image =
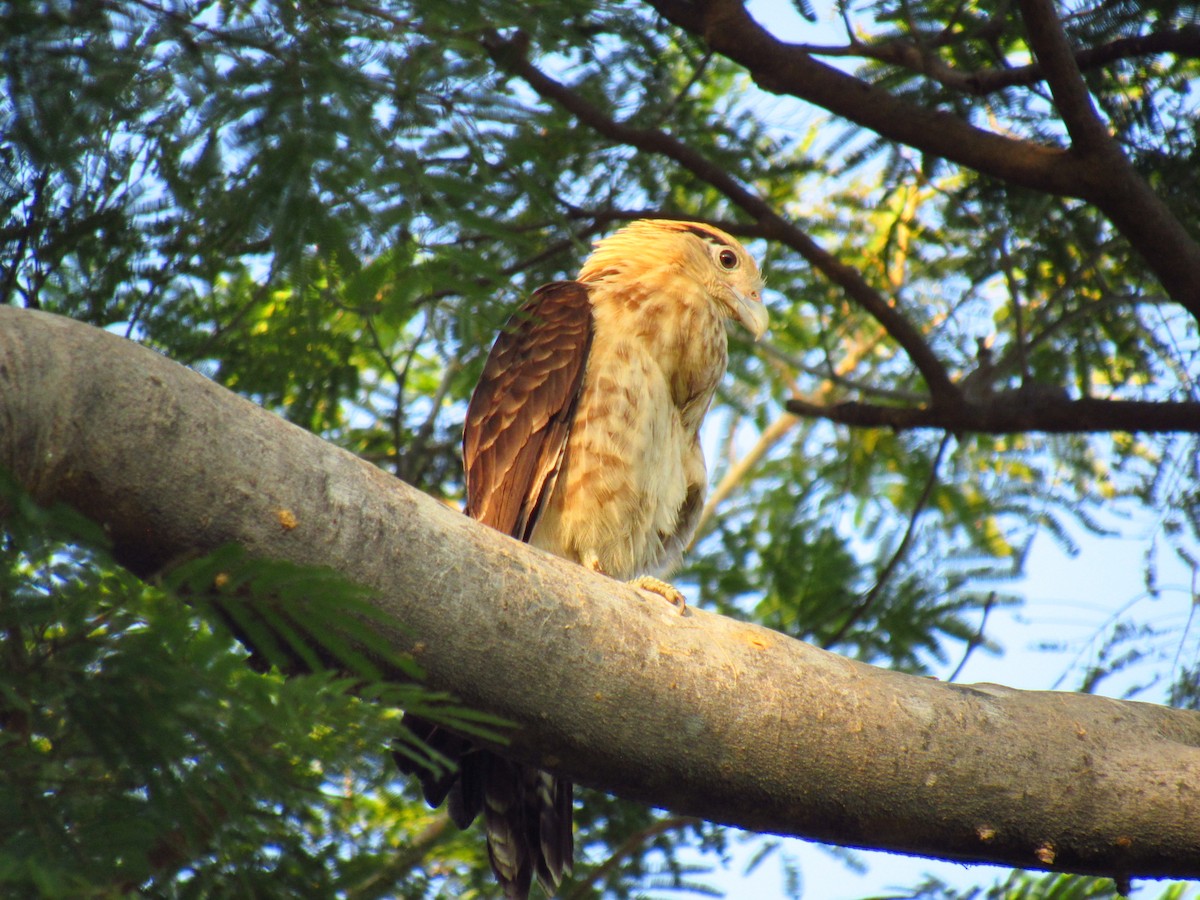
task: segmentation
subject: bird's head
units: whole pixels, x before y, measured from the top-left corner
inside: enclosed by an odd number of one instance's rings
[[[656,279],[686,278],[699,286],[709,298],[721,307],[726,317],[742,324],[757,340],[765,333],[770,318],[761,298],[763,283],[757,264],[740,242],[725,232],[710,225],[686,221],[646,219],[632,222],[598,243],[577,277],[580,282],[600,282],[610,279],[643,279],[651,283]]]

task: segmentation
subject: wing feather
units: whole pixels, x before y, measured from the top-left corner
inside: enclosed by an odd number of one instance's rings
[[[539,288],[505,326],[491,350],[467,409],[463,442],[468,515],[519,540],[528,540],[556,483],[579,400],[593,336],[592,311],[587,287],[577,282],[557,282]],[[426,798],[433,805],[448,795],[453,820],[462,827],[483,812],[490,860],[506,898],[526,898],[535,874],[551,896],[572,864],[572,783],[482,750],[459,751],[459,770],[450,778],[422,775]]]
[[[593,333],[592,313],[587,287],[577,282],[555,282],[539,288],[519,311],[511,317],[494,344],[469,405],[464,428],[463,451],[467,493],[467,513],[479,521],[519,539],[529,540],[541,509],[552,492],[563,457],[582,386]]]

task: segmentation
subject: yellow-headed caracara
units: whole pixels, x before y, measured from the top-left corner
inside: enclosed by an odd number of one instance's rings
[[[481,522],[552,553],[683,603],[676,589],[658,579],[676,566],[696,527],[706,493],[706,467],[697,433],[727,365],[726,321],[737,321],[758,338],[765,332],[769,316],[761,301],[762,280],[756,263],[738,241],[714,226],[671,220],[638,220],[599,242],[575,280],[539,287],[498,336],[469,405],[463,432],[468,514]],[[509,761],[420,720],[407,717],[408,728],[460,765],[456,773],[419,772],[427,801],[436,806],[448,798],[451,817],[464,829],[483,811],[491,865],[509,900],[525,899],[535,875],[551,896],[573,860],[572,784],[534,768]]]

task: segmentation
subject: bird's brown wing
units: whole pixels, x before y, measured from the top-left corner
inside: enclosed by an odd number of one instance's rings
[[[557,282],[540,287],[506,325],[493,346],[467,410],[463,443],[468,515],[521,541],[530,539],[540,511],[553,490],[580,395],[593,333],[592,315],[587,288],[577,282]]]
[[[541,511],[554,489],[581,391],[593,334],[592,312],[587,288],[576,282],[559,282],[540,287],[506,325],[493,346],[468,407],[463,446],[468,515],[519,540],[529,540]],[[525,900],[534,876],[552,896],[573,860],[572,784],[532,767],[504,759],[426,721],[405,715],[404,723],[430,746],[458,764],[454,772],[428,772],[398,754],[401,770],[419,774],[427,801],[435,807],[445,800],[454,822],[464,828],[483,812],[492,867],[508,900]]]

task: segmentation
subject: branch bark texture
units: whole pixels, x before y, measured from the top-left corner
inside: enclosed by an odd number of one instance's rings
[[[0,307],[0,462],[41,502],[64,501],[103,523],[129,566],[145,574],[180,557],[236,541],[258,556],[333,567],[377,591],[377,604],[405,626],[388,636],[425,666],[431,683],[520,724],[509,752],[585,783],[687,814],[757,830],[937,857],[1128,877],[1200,877],[1200,714],[1093,696],[938,683],[853,662],[761,628],[694,609],[681,616],[673,607],[484,528],[373,467],[144,348],[90,327],[45,314]]]

